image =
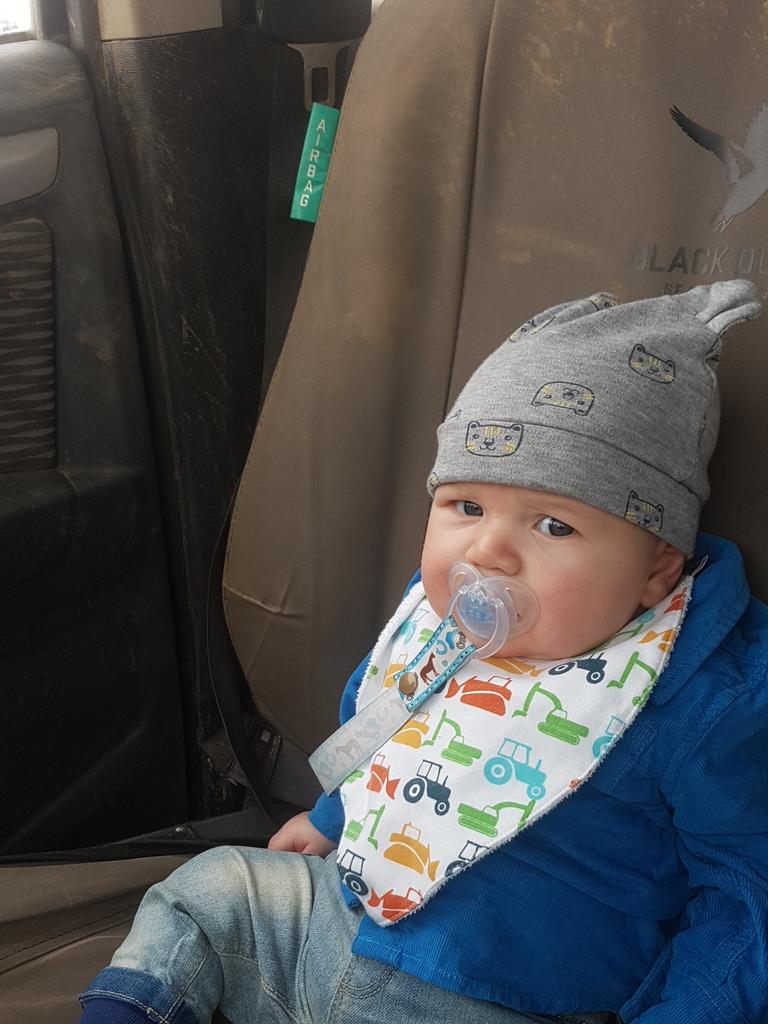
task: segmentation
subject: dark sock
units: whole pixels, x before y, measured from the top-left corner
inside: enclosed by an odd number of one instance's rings
[[[120,1000],[108,998],[94,998],[87,1002],[80,1024],[146,1024],[149,1019],[146,1013],[137,1006]]]

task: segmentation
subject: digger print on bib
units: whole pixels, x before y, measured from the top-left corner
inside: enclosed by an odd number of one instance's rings
[[[587,778],[638,714],[665,665],[684,616],[693,581],[686,575],[671,595],[636,618],[599,648],[568,660],[543,662],[520,659],[469,660],[438,688],[379,750],[347,776],[340,789],[346,820],[336,857],[341,879],[376,923],[384,927],[415,911],[451,878],[502,844],[569,795]],[[417,582],[379,638],[358,695],[358,711],[397,679],[407,664],[418,676],[417,695],[438,678],[451,655],[429,641],[441,623]]]

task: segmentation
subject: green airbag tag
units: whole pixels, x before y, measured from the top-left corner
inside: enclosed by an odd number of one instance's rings
[[[298,172],[291,211],[291,218],[312,222],[316,222],[320,202],[327,174],[340,113],[338,109],[320,104],[313,103]]]

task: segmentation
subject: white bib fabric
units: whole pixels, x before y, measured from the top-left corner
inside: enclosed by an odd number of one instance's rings
[[[568,661],[533,662],[527,659],[469,660],[372,757],[349,774],[340,788],[346,823],[336,858],[342,881],[357,895],[367,914],[379,925],[386,926],[415,911],[449,879],[508,840],[575,790],[594,770],[614,742],[633,723],[665,665],[684,617],[693,580],[685,575],[671,595],[632,621],[602,646]],[[379,638],[358,694],[358,711],[394,681],[394,676],[418,656],[440,623],[418,582],[409,592]],[[416,665],[420,692],[440,673],[434,646]]]

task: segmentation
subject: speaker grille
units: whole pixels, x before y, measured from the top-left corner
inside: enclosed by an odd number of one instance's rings
[[[52,234],[48,225],[39,219],[29,218],[0,226],[0,473],[52,467],[56,460],[53,252]]]

